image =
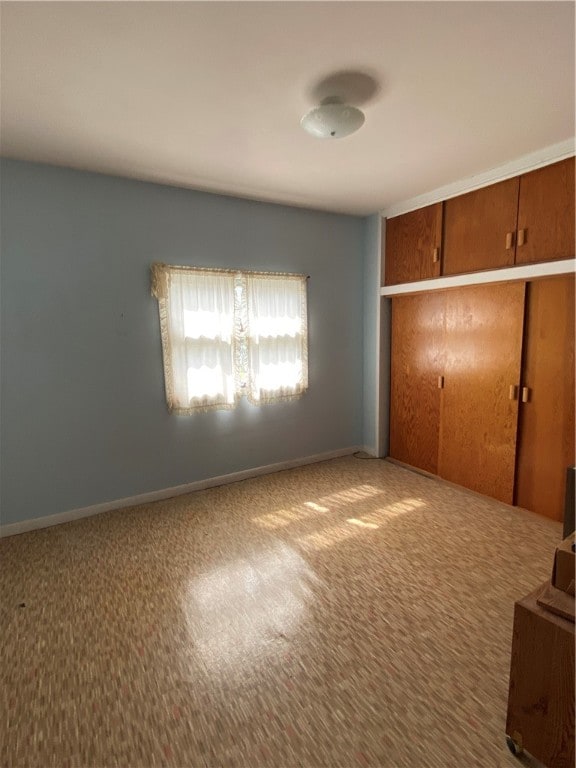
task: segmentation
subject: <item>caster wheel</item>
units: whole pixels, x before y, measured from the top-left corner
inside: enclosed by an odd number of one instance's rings
[[[520,756],[523,751],[522,747],[510,736],[506,736],[506,742],[509,749],[512,754],[516,757]]]

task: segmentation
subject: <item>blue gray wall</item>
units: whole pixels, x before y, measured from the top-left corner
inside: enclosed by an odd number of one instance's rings
[[[363,329],[364,343],[363,426],[364,446],[375,455],[379,455],[379,432],[378,428],[379,408],[379,367],[378,363],[379,347],[378,319],[380,298],[380,236],[381,218],[379,213],[365,219],[364,246],[364,325]]]
[[[12,160],[3,160],[1,183],[1,430],[1,522],[18,522],[265,465],[363,444],[363,261],[366,250],[365,219],[278,206]],[[149,294],[149,266],[154,262],[309,273],[309,391],[302,399],[284,404],[254,407],[244,402],[239,409],[180,417],[168,414],[165,403],[157,302]]]

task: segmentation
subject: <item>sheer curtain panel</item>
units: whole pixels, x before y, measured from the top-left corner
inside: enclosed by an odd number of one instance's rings
[[[307,282],[305,276],[261,275],[247,275],[248,361],[250,374],[249,399],[254,403],[270,402],[300,396],[308,387],[307,343],[307,309],[306,292]]]
[[[153,265],[153,293],[158,298],[160,318],[167,404],[171,411],[185,414],[200,410],[233,407],[237,398],[234,369],[234,275],[226,272],[195,270],[158,265]]]
[[[300,397],[308,388],[307,321],[307,277],[300,275],[214,270],[153,264],[152,269],[152,291],[159,303],[160,320],[167,402],[171,411],[185,414],[213,408],[232,408],[244,393],[254,405]]]

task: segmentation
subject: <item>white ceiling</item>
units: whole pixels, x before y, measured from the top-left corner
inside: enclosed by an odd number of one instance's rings
[[[367,214],[457,180],[465,178],[574,136],[574,3],[563,2],[2,2],[1,150],[3,155],[234,195],[334,211]],[[360,72],[377,83],[376,93],[353,89],[352,98],[366,113],[366,123],[357,134],[338,140],[316,140],[299,127],[300,117],[323,95],[348,95],[322,91],[321,80],[342,71]]]

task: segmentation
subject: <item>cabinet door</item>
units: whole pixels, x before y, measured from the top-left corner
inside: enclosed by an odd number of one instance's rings
[[[386,223],[385,275],[385,285],[391,285],[439,276],[442,220],[442,202],[412,212],[389,219]]]
[[[574,157],[523,175],[520,180],[520,188],[516,258],[518,264],[575,257],[575,164]]]
[[[444,292],[433,292],[412,296],[393,297],[392,303],[391,381],[390,418],[390,456],[404,462],[432,473],[437,473],[440,396],[441,391],[438,387],[438,377],[442,371],[442,354],[444,319]]]
[[[515,254],[514,248],[517,213],[519,181],[518,177],[446,201],[444,214],[443,275],[478,271],[513,265]]]
[[[516,395],[520,379],[525,283],[508,283],[466,287],[446,291],[445,381],[442,397],[438,474],[445,479],[511,504],[513,500],[518,410]]]
[[[527,316],[524,347],[524,365],[522,385],[527,388],[528,401],[520,404],[519,438],[516,489],[516,504],[559,521],[563,515],[566,469],[575,463],[574,437],[575,423],[574,413],[575,381],[574,369],[575,359],[574,324],[575,302],[574,275],[566,275],[530,282],[527,294]]]

